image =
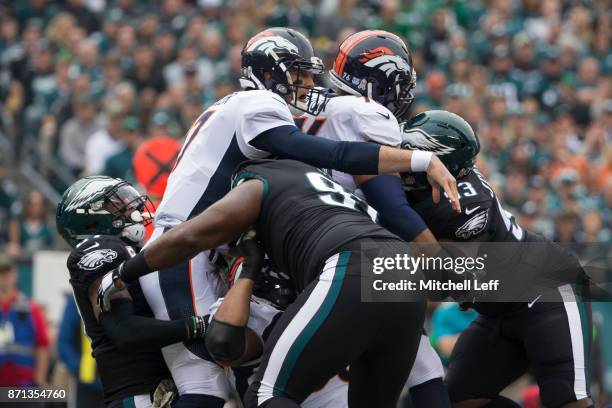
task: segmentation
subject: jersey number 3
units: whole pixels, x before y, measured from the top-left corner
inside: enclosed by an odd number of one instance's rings
[[[317,172],[309,172],[306,175],[310,183],[315,189],[324,194],[319,194],[320,199],[325,203],[331,205],[340,206],[361,212],[368,215],[376,224],[377,220],[377,213],[375,209],[371,207],[364,201],[352,194],[346,191],[343,187],[332,180]]]

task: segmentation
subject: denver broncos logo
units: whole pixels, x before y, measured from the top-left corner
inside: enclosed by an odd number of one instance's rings
[[[385,73],[388,78],[394,73],[398,71],[403,72],[407,74],[411,74],[411,68],[405,60],[399,56],[393,54],[393,53],[389,48],[383,47],[379,47],[369,50],[361,54],[363,56],[358,60],[363,63],[365,66],[379,69]]]
[[[271,54],[272,51],[279,50],[285,50],[291,53],[298,54],[298,47],[285,38],[279,36],[261,35],[252,39],[247,46],[247,51],[262,51],[267,54]]]
[[[362,56],[359,60],[359,62],[365,62],[374,58],[375,58],[379,57],[383,55],[394,55],[392,51],[389,48],[385,47],[377,47],[377,48],[363,52],[361,55]]]
[[[94,270],[100,267],[105,263],[112,263],[117,257],[117,252],[111,249],[100,249],[88,253],[84,255],[78,263],[78,265],[81,269],[88,270]]]

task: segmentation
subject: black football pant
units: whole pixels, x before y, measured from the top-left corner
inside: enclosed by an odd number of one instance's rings
[[[557,407],[589,396],[589,364],[591,336],[590,304],[576,301],[570,284],[560,288],[566,301],[557,303],[536,302],[529,307],[526,303],[521,309],[495,317],[480,316],[461,334],[451,355],[446,380],[452,402],[482,398],[494,399],[503,389],[530,369],[538,384],[542,403],[547,407]]]
[[[412,367],[419,344],[425,312],[425,300],[420,297],[411,302],[363,302],[361,298],[361,276],[372,270],[372,261],[360,251],[361,239],[346,245],[342,251],[329,258],[317,279],[311,282],[279,319],[265,345],[261,365],[245,397],[245,406],[249,408],[260,407],[295,407],[342,369],[350,365],[348,399],[350,407],[361,407],[394,408]],[[406,244],[400,241],[384,242],[379,243],[388,252],[402,253],[408,250]],[[368,240],[368,245],[377,245],[379,241]]]

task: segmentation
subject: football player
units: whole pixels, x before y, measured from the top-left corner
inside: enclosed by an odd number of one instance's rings
[[[576,408],[594,406],[590,396],[588,379],[590,334],[592,330],[589,305],[579,300],[571,286],[567,284],[558,287],[558,302],[535,300],[521,303],[477,302],[472,306],[481,314],[460,336],[450,358],[447,381],[452,401],[458,407],[520,407],[516,403],[500,395],[500,391],[531,368],[539,386],[542,403],[548,407]],[[525,242],[546,243],[546,239],[521,227],[512,214],[503,209],[494,191],[474,165],[480,148],[479,140],[470,125],[458,115],[444,111],[427,111],[416,116],[403,125],[405,147],[435,152],[457,179],[463,211],[457,215],[444,200],[435,206],[428,197],[431,188],[424,178],[412,175],[405,179],[410,201],[439,240],[500,242],[515,243]],[[560,247],[551,242],[545,246],[555,260],[575,268],[577,277],[585,275],[579,264]]]
[[[277,321],[265,344],[261,364],[245,398],[247,407],[295,407],[322,384],[350,363],[349,405],[356,407],[394,407],[411,368],[419,342],[425,307],[424,299],[417,294],[408,303],[361,302],[361,279],[371,279],[372,259],[383,251],[405,253],[410,250],[406,243],[375,223],[376,212],[314,167],[292,160],[261,160],[244,164],[234,179],[235,188],[222,199],[194,218],[168,231],[138,254],[111,273],[115,283],[108,288],[116,288],[154,270],[164,269],[201,251],[232,240],[254,224],[257,235],[276,270],[287,271],[299,295]],[[233,294],[252,291],[254,277],[243,272],[222,303],[234,301],[234,307],[224,308],[223,303],[210,324],[210,332],[227,339],[208,348],[218,361],[235,361],[245,353],[244,325],[248,319],[248,299],[245,295],[236,300]],[[364,243],[373,251],[362,252]]]
[[[225,310],[230,310],[234,313],[248,315],[248,321],[235,322],[237,327],[245,327],[244,331],[250,331],[256,334],[256,339],[251,336],[250,341],[258,343],[250,347],[259,350],[269,335],[284,310],[295,300],[296,292],[286,274],[277,272],[272,269],[268,259],[263,262],[264,266],[255,280],[252,293],[246,292],[237,294],[232,292],[233,299],[246,300],[250,298],[250,302],[243,301],[239,304],[224,302],[225,298],[220,298],[211,308],[211,316],[214,316],[223,303]],[[347,369],[342,369],[339,373],[306,398],[300,405],[304,408],[348,408],[347,394],[348,390],[348,373]],[[242,398],[249,384],[253,380],[254,372],[259,367],[259,357],[254,363],[242,363],[238,368],[233,362],[223,363],[232,366],[235,375],[236,389]],[[229,278],[230,283],[238,281],[242,272],[245,260],[241,257],[234,260],[231,264]],[[223,344],[228,343],[228,338],[217,336],[217,332],[213,330],[208,342],[212,348],[217,347],[212,343],[219,342]],[[222,316],[217,316],[219,321],[228,320]],[[249,334],[244,332],[245,338]]]
[[[341,44],[329,75],[334,92],[322,95],[320,89],[312,95],[311,103],[318,107],[316,116],[306,114],[295,118],[296,123],[304,132],[332,140],[354,142],[371,142],[390,147],[401,147],[402,133],[398,122],[407,118],[413,98],[412,92],[416,83],[416,75],[410,54],[403,40],[394,34],[380,30],[365,30],[352,35]],[[353,176],[340,171],[332,171],[333,179],[350,191],[360,188],[357,194],[363,194],[367,202],[378,211],[380,224],[408,242],[434,244],[436,240],[421,218],[411,207],[407,201],[399,174],[374,176],[363,175]],[[442,408],[451,406],[443,379],[443,365],[424,332],[416,362],[407,384],[413,404],[417,408]],[[425,245],[424,250],[434,249],[434,245]]]
[[[224,97],[200,115],[193,125],[180,152],[155,217],[156,228],[149,242],[153,242],[168,230],[197,215],[226,194],[229,190],[231,174],[237,165],[244,160],[271,157],[292,158],[322,167],[338,169],[349,173],[372,174],[400,171],[426,171],[433,181],[443,187],[456,205],[456,186],[452,177],[438,159],[429,153],[420,153],[380,146],[372,143],[353,143],[332,141],[305,135],[295,126],[289,107],[314,112],[313,104],[306,104],[307,95],[313,86],[313,76],[322,73],[322,62],[315,56],[310,42],[299,32],[286,28],[270,28],[251,38],[243,49],[241,84],[244,90]],[[179,319],[185,316],[205,313],[225,289],[214,272],[216,253],[207,251],[173,268],[172,273],[153,274],[142,278],[140,282],[148,302],[158,319]],[[164,348],[163,353],[180,394],[193,394],[214,396],[220,408],[227,396],[218,389],[220,380],[224,375],[219,366],[207,360],[206,350],[199,344],[187,345],[180,343]]]
[[[154,320],[137,281],[116,294],[111,298],[112,310],[103,313],[97,304],[97,292],[104,275],[124,261],[134,256],[144,235],[148,199],[123,180],[100,176],[91,176],[79,180],[66,190],[57,209],[57,226],[60,233],[73,248],[67,263],[70,274],[70,282],[86,333],[92,342],[93,352],[101,379],[105,403],[109,407],[151,407],[151,396],[161,380],[170,376],[160,351],[161,347],[178,342],[202,341],[205,331],[205,320],[197,315],[174,321]]]

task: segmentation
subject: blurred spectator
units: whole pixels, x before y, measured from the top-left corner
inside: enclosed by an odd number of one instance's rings
[[[0,131],[8,137],[13,163],[27,162],[59,192],[71,176],[102,173],[132,179],[131,163],[137,146],[162,135],[183,138],[195,118],[215,100],[238,89],[242,48],[248,37],[270,25],[288,25],[310,36],[316,52],[330,68],[339,42],[362,28],[389,30],[405,38],[417,73],[413,114],[426,109],[447,109],[460,114],[473,126],[482,144],[478,165],[498,193],[504,207],[514,212],[522,226],[564,242],[610,241],[612,223],[612,53],[610,30],[612,19],[608,0],[437,1],[273,0],[224,2],[217,0],[161,0],[156,8],[141,0],[64,0],[19,0],[0,10]],[[19,206],[14,184],[21,184],[21,179],[9,180],[17,172],[0,170],[0,246],[7,244],[9,229],[12,237],[22,237],[21,231],[47,222],[43,217],[17,218]],[[160,193],[146,185],[155,168],[146,156],[146,173],[135,174],[153,196]],[[26,252],[20,238],[14,238],[4,250],[17,255]],[[164,164],[171,150],[148,151]]]
[[[451,33],[450,28],[451,23],[448,10],[444,8],[439,8],[434,13],[431,20],[431,25],[428,33],[425,34],[426,41],[424,45],[424,55],[427,63],[434,66],[439,65],[446,65],[451,54],[449,38]]]
[[[434,310],[432,317],[432,331],[431,335],[434,346],[440,355],[444,363],[446,364],[461,332],[467,328],[476,317],[478,313],[471,309],[465,311],[461,311],[457,303],[441,303],[439,307]]]
[[[161,92],[165,89],[166,85],[164,78],[159,67],[155,65],[155,55],[153,49],[149,46],[141,45],[135,49],[133,64],[130,72],[128,73],[127,78],[132,82],[135,87],[137,92],[144,90],[146,88],[151,88],[157,92]]]
[[[102,174],[106,175],[110,177],[121,178],[127,181],[133,182],[133,174],[131,168],[132,159],[135,149],[141,141],[140,125],[138,119],[133,116],[128,116],[123,119],[121,126],[121,142],[124,148],[106,160]]]
[[[524,173],[520,171],[520,168],[515,168],[510,172],[506,178],[503,188],[502,196],[505,203],[510,207],[516,209],[520,208],[527,199],[527,192],[524,187],[527,183],[526,178]]]
[[[6,177],[4,164],[0,161],[0,246],[7,244],[9,238],[8,233],[10,228],[14,229],[17,228],[16,223],[16,218],[21,210],[21,205],[18,199],[17,191],[16,187],[12,181]]]
[[[490,178],[502,181],[509,176],[512,192],[505,192],[518,210],[527,194],[527,183],[534,174],[544,177],[544,187],[538,190],[536,225],[553,222],[541,214],[550,208],[555,215],[576,201],[570,211],[587,211],[594,207],[584,196],[602,191],[610,172],[609,140],[612,133],[612,56],[609,32],[610,14],[601,1],[589,6],[563,0],[507,2],[501,1],[439,2],[386,0],[378,2],[359,2],[355,0],[237,2],[231,5],[216,1],[163,0],[157,9],[145,9],[143,2],[127,0],[112,2],[70,0],[60,5],[43,0],[17,2],[13,15],[3,13],[0,34],[0,95],[7,113],[15,119],[10,134],[32,139],[43,157],[39,166],[51,166],[44,158],[57,153],[63,166],[76,175],[85,167],[85,174],[100,173],[110,156],[119,152],[118,134],[110,123],[88,143],[87,138],[101,128],[94,120],[79,121],[90,109],[77,109],[73,102],[86,95],[110,117],[109,101],[120,101],[124,115],[137,117],[142,135],[169,134],[181,138],[194,117],[218,98],[237,89],[242,47],[248,37],[268,25],[287,25],[311,35],[318,54],[329,64],[339,42],[361,28],[387,29],[407,38],[418,76],[413,113],[427,109],[448,109],[463,115],[479,134],[482,144],[481,165],[491,170]],[[569,168],[577,172],[577,200],[560,200],[557,189],[559,174]],[[516,170],[524,174],[515,180],[508,174]],[[601,211],[607,211],[602,200],[595,201]]]
[[[6,255],[0,254],[0,304],[2,308],[0,319],[0,386],[4,387],[27,386],[37,385],[43,388],[48,388],[46,376],[48,371],[50,342],[45,320],[43,313],[37,303],[28,298],[17,289],[17,271],[12,263]]]
[[[579,236],[579,241],[584,242],[611,242],[610,230],[603,228],[603,224],[601,215],[597,212],[589,212],[582,217],[582,230],[580,238]]]
[[[342,42],[346,37],[340,39],[338,34],[346,27],[351,27],[358,31],[362,28],[364,23],[366,14],[364,10],[358,6],[357,0],[339,0],[336,2],[328,2],[328,4],[336,4],[336,8],[322,8],[318,20],[316,27],[316,31],[317,35],[322,36]]]
[[[80,95],[73,100],[73,109],[76,115],[67,121],[62,127],[59,136],[59,156],[72,172],[76,176],[85,168],[85,147],[90,136],[99,130],[101,126],[96,114],[97,106],[90,95]]]
[[[569,212],[565,212],[557,216],[555,223],[555,233],[554,240],[558,242],[565,243],[572,243],[577,242],[577,235],[578,219],[576,213]]]
[[[34,0],[32,1],[24,1],[16,2],[15,7],[15,14],[20,22],[20,26],[23,27],[27,21],[37,20],[42,22],[43,24],[47,24],[52,17],[58,10],[56,5],[47,0]]]
[[[511,57],[510,50],[507,45],[497,45],[492,51],[491,59],[489,63],[492,75],[489,79],[489,94],[504,98],[506,107],[512,112],[518,111],[519,105],[519,91],[517,85],[512,79],[510,75],[513,64]]]
[[[60,360],[67,368],[76,384],[75,393],[71,393],[68,407],[78,408],[83,407],[103,407],[102,388],[96,370],[96,364],[92,354],[91,342],[85,334],[82,322],[73,296],[67,295],[64,311],[62,316],[57,339],[57,348]]]
[[[308,2],[301,0],[289,0],[283,3],[277,4],[270,16],[268,18],[266,24],[271,27],[288,26],[293,27],[307,34],[312,34],[315,26],[315,20],[313,10],[311,6]]]
[[[107,159],[122,150],[123,147],[120,141],[121,124],[124,110],[122,104],[115,100],[111,100],[108,104],[105,110],[104,127],[93,134],[87,141],[85,147],[85,164],[84,175],[94,175],[101,174]]]
[[[426,109],[440,109],[442,106],[446,82],[445,76],[440,72],[433,71],[426,77],[426,94],[416,100],[416,104],[421,104],[428,107]]]
[[[92,33],[98,29],[99,25],[98,17],[86,7],[85,0],[66,0],[63,9],[67,12],[71,14],[77,19],[79,20],[79,25],[86,29],[87,33]]]
[[[18,230],[12,232],[10,239],[13,248],[11,256],[29,259],[38,251],[51,247],[53,240],[52,228],[47,219],[48,211],[45,199],[41,192],[36,190],[32,190],[28,194],[23,204],[23,211],[17,219]]]

